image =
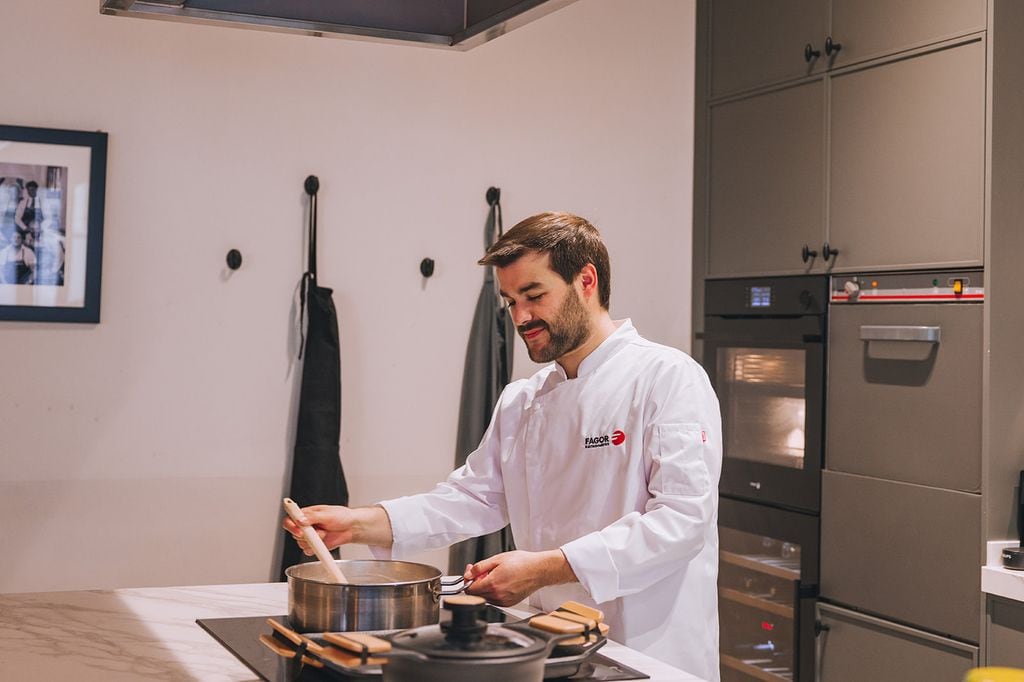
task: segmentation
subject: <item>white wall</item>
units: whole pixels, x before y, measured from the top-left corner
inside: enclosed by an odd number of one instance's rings
[[[354,504],[428,488],[451,468],[463,357],[479,283],[486,187],[501,186],[507,226],[542,209],[584,214],[603,231],[613,259],[612,315],[630,316],[647,337],[686,349],[689,345],[694,5],[692,0],[583,0],[467,53],[99,15],[96,2],[52,3],[6,0],[0,44],[0,123],[109,132],[101,324],[0,323],[0,592],[178,584],[266,581],[274,572],[275,532],[291,445],[296,387],[295,290],[303,265],[304,177],[320,175],[320,280],[334,289],[341,322],[343,378],[343,460]],[[223,257],[231,247],[243,252],[244,266],[228,276]],[[436,275],[424,283],[417,266],[428,255],[437,261]],[[533,371],[519,345],[516,375]],[[444,566],[444,552],[427,556]]]

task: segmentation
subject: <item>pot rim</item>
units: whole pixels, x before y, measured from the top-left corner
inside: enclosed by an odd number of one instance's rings
[[[381,582],[337,583],[325,578],[320,579],[297,574],[301,571],[321,569],[318,562],[307,562],[296,564],[285,569],[285,574],[289,581],[303,582],[342,588],[387,587],[428,583],[441,579],[443,573],[435,567],[423,563],[395,560],[361,559],[354,560],[340,559],[335,561],[345,572],[345,566],[368,565],[394,565],[399,564],[418,567],[429,570],[433,575],[419,578]],[[304,569],[308,566],[314,568]]]

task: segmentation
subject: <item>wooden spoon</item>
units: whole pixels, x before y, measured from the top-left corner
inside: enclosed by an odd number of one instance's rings
[[[291,498],[283,498],[283,504],[284,508],[289,517],[300,527],[306,540],[335,583],[346,584],[350,583],[335,561],[321,538],[313,527],[300,524],[301,511],[296,503]]]

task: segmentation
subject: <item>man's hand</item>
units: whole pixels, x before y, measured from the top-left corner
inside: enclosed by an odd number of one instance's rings
[[[312,526],[323,540],[330,550],[343,544],[356,543],[390,547],[393,542],[393,538],[389,520],[383,507],[350,508],[342,506],[315,505],[300,509],[302,514],[301,523],[297,524],[286,516],[281,526],[292,535],[306,555],[312,555],[313,551],[303,537],[301,526]]]
[[[466,590],[467,594],[477,595],[498,606],[510,606],[519,602],[540,588],[550,585],[577,582],[577,577],[560,549],[541,552],[514,551],[499,554],[467,567],[464,577],[467,581],[474,580],[473,584]]]

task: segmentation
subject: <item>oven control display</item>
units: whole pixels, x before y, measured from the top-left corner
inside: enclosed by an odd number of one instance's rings
[[[752,308],[769,308],[772,304],[772,286],[752,286],[748,288],[748,306]]]

